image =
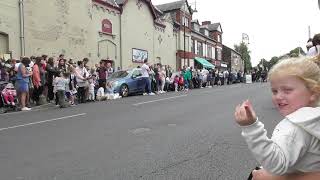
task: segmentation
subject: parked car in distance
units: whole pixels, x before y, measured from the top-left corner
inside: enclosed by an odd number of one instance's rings
[[[114,89],[114,93],[119,93],[122,97],[126,97],[134,93],[143,93],[145,89],[145,85],[144,81],[142,77],[142,72],[141,68],[132,68],[134,69],[124,70],[118,71],[113,73],[110,77],[107,78],[107,83],[111,81],[112,86]]]

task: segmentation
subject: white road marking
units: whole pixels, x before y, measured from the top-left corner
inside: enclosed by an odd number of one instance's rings
[[[83,116],[87,114],[85,113],[80,113],[82,114],[77,114],[69,116],[66,116],[58,118],[52,119],[41,121],[31,123],[25,124],[14,126],[9,127],[5,128],[1,128],[0,131],[4,131],[6,130],[13,129],[21,127],[32,126],[30,125],[40,124],[44,123],[51,122],[59,120],[66,119],[79,116]]]
[[[151,103],[156,102],[162,101],[166,100],[179,98],[189,96],[187,95],[179,95],[181,96],[176,96],[165,98],[155,100],[142,102],[134,104],[131,105],[135,106],[139,106],[139,105]]]
[[[15,114],[19,114],[23,113],[34,112],[42,110],[47,110],[50,108],[40,108],[38,109],[32,109],[29,111],[22,111],[12,112],[0,114],[0,116],[3,116]]]

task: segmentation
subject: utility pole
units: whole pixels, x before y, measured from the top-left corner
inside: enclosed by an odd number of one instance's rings
[[[183,25],[184,31],[183,36],[184,40],[184,58],[183,56],[184,60],[184,63],[183,64],[185,65],[186,56],[186,52],[185,51],[186,51],[186,47],[185,38],[186,29],[185,24],[186,26],[185,22],[186,24],[185,20],[186,22],[185,13],[186,15],[185,10],[185,6],[186,2],[184,1],[183,15],[182,19],[183,17]]]
[[[308,29],[308,36],[310,40],[311,38],[311,29],[309,24]],[[320,3],[320,0],[319,1]]]

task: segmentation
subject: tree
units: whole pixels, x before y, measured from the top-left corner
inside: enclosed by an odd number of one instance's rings
[[[278,62],[280,58],[275,56],[274,57],[273,56],[269,62],[269,69],[273,67],[271,66],[273,66]]]
[[[298,47],[294,49],[289,52],[288,56],[291,57],[297,57],[301,55],[306,55],[306,54],[301,47]]]
[[[245,72],[252,69],[251,57],[250,56],[250,51],[249,51],[247,46],[246,43],[242,42],[238,45],[234,45],[235,51],[239,52],[244,62],[244,72]]]
[[[267,60],[263,58],[263,60],[262,58],[257,66],[265,70],[269,70],[270,66],[269,60],[268,62]]]

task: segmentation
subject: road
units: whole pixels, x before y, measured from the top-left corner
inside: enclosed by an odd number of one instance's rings
[[[246,178],[251,168],[257,165],[247,148],[233,117],[235,106],[245,99],[251,99],[260,120],[265,123],[269,134],[280,118],[271,102],[271,94],[267,83],[258,84],[238,84],[227,86],[192,90],[188,92],[168,93],[155,96],[134,96],[111,101],[90,103],[64,109],[52,107],[39,109],[34,111],[0,115],[0,180],[192,180],[205,180],[220,179],[240,180]]]

